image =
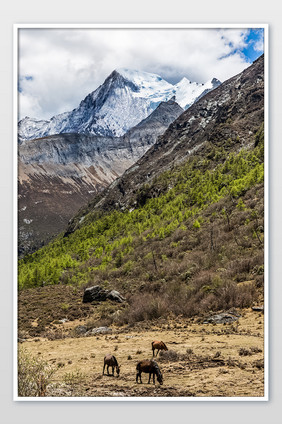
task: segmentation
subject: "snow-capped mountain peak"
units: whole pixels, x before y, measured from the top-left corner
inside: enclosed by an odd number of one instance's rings
[[[62,133],[80,133],[107,136],[120,136],[147,117],[154,111],[161,102],[165,102],[175,96],[176,101],[184,110],[192,105],[203,93],[205,94],[219,84],[218,80],[214,79],[204,84],[193,83],[184,77],[175,85],[168,82],[157,74],[125,68],[116,68],[106,79],[104,83],[82,100],[77,108],[70,112],[66,112],[52,117],[49,121],[30,118],[25,118],[19,122],[19,142],[26,140]]]
[[[124,68],[116,68],[118,69],[114,70],[126,79],[135,83],[136,85],[141,86],[144,84],[149,83],[153,84],[158,83],[163,80],[166,84],[168,84],[162,77],[156,74],[151,73],[132,69]]]

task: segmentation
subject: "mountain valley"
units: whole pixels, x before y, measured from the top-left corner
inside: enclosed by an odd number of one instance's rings
[[[121,137],[112,137],[92,136],[80,134],[61,134],[27,141],[22,143],[19,148],[18,174],[19,180],[18,190],[19,222],[19,255],[40,247],[65,228],[70,218],[98,192],[100,192],[132,165],[154,144],[157,138],[184,110],[172,99],[167,102],[161,102],[157,108],[146,118]]]
[[[207,92],[195,93],[195,102],[187,107],[187,98],[181,102],[179,92],[174,94],[164,82],[152,79],[159,89],[158,104],[151,113],[119,135],[95,135],[75,133],[48,135],[32,140],[20,140],[19,156],[20,202],[19,216],[27,221],[31,218],[29,206],[41,201],[42,209],[33,210],[42,224],[41,232],[49,226],[43,221],[46,208],[52,209],[52,228],[56,225],[56,213],[63,216],[61,224],[56,227],[57,236],[46,235],[43,248],[32,249],[27,234],[20,242],[23,247],[18,266],[18,323],[20,350],[25,355],[35,355],[34,361],[45,361],[46,370],[53,366],[56,375],[42,396],[116,397],[173,396],[200,397],[233,396],[260,397],[264,396],[264,186],[264,55],[242,72]],[[169,351],[162,351],[156,359],[164,375],[164,385],[135,384],[136,363],[143,358],[152,356],[151,343],[154,339],[166,342]],[[94,286],[119,292],[125,300],[120,303],[110,299],[94,300],[88,303],[83,302],[85,289]],[[115,354],[122,366],[120,378],[102,376],[103,357],[109,351]],[[123,89],[136,87],[139,83],[136,74],[120,79],[122,70],[118,79]],[[89,97],[88,102],[100,98],[103,92],[101,88]],[[48,207],[43,192],[52,189],[52,198]],[[153,84],[149,76],[143,88],[148,93]],[[99,128],[88,120],[89,128]]]

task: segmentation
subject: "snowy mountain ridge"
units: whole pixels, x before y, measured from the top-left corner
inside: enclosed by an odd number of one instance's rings
[[[19,122],[18,127],[19,142],[56,134],[69,133],[74,133],[104,136],[121,136],[151,114],[161,102],[165,102],[175,96],[175,101],[185,110],[204,94],[220,85],[220,81],[214,78],[203,84],[192,82],[184,77],[175,85],[171,84],[156,74],[123,68],[118,68],[107,77],[104,83],[82,100],[76,109],[54,116],[49,120],[42,120],[26,117]]]

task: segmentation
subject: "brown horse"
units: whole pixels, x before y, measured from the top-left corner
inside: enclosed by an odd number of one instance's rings
[[[107,365],[107,375],[111,375],[109,373],[109,368],[111,365],[112,369],[112,376],[114,376],[114,369],[116,369],[117,376],[119,377],[120,371],[120,364],[119,366],[117,360],[114,355],[109,354],[104,357],[104,361],[103,374],[104,375],[105,368]]]
[[[160,341],[154,341],[152,342],[153,358],[154,356],[154,351],[157,350],[157,352],[156,356],[157,356],[160,350],[164,350],[167,351],[168,349],[164,342]]]
[[[163,384],[163,379],[162,374],[156,361],[152,360],[142,360],[137,364],[136,368],[137,372],[136,377],[136,383],[138,383],[138,379],[140,379],[140,383],[142,383],[141,374],[142,372],[149,373],[149,377],[148,384],[150,383],[151,376],[153,373],[153,382],[155,385],[155,374],[157,377],[157,381],[161,384]]]

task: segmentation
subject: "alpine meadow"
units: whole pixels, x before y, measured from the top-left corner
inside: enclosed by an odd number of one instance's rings
[[[264,322],[264,203],[265,111],[264,78],[265,58],[262,54],[241,72],[222,82],[215,77],[202,84],[183,79],[177,84],[168,82],[159,75],[122,68],[115,69],[100,87],[87,96],[76,109],[45,120],[26,117],[19,122],[18,163],[18,397],[77,398],[164,398],[263,398],[265,391],[264,356],[265,343]]]

